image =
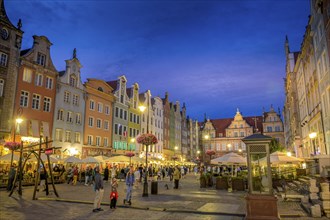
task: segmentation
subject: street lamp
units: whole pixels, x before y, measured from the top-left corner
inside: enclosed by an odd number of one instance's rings
[[[317,133],[315,132],[313,132],[309,134],[309,138],[313,141],[312,142],[314,153],[314,155],[316,155],[315,140],[316,136],[317,138]]]
[[[146,169],[144,182],[143,187],[143,192],[142,197],[148,197],[148,184],[147,180],[148,172],[148,145],[146,145]],[[147,128],[146,132],[148,135],[149,131],[149,111],[150,113],[149,108],[149,96],[148,94],[147,102],[147,106],[148,110],[147,115]],[[146,108],[145,106],[139,106],[139,109],[143,114]]]
[[[176,151],[178,150],[178,146],[175,146],[174,149],[174,165],[175,167],[175,162],[177,158],[176,155]]]
[[[23,119],[19,118],[18,117],[15,121],[14,129],[13,142],[16,142],[16,131],[18,127],[19,129],[19,123],[20,125],[23,121]]]

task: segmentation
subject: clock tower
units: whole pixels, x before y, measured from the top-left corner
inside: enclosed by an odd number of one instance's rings
[[[6,13],[4,0],[0,0],[0,145],[5,140],[11,140],[10,134],[11,134],[15,119],[17,117],[17,113],[14,112],[14,104],[18,72],[20,51],[22,39],[23,32],[21,29],[21,20],[19,20],[17,26],[14,26],[10,21]]]

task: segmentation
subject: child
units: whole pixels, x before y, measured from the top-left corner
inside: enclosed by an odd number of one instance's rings
[[[110,209],[114,208],[115,210],[116,208],[116,204],[118,197],[117,186],[118,188],[118,183],[115,177],[113,177],[112,180],[111,188],[110,199]]]

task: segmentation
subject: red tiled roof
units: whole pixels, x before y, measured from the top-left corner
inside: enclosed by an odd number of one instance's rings
[[[116,91],[117,89],[117,80],[113,81],[108,81],[107,84],[111,86],[113,89],[113,91]]]
[[[210,120],[212,123],[216,131],[216,137],[219,137],[219,134],[222,133],[222,137],[226,137],[226,133],[225,131],[229,126],[234,119],[235,118],[226,118],[224,119],[212,119]],[[250,116],[248,117],[243,117],[243,118],[249,125],[253,127],[253,132],[255,132],[255,119],[256,117],[257,127],[259,132],[263,132],[262,125],[263,116]],[[205,123],[199,123],[200,127],[201,126]]]

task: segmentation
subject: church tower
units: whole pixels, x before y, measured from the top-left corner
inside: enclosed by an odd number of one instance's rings
[[[0,44],[0,142],[6,140],[13,140],[10,136],[13,127],[15,122],[15,118],[19,116],[19,112],[14,112],[14,104],[16,89],[18,72],[19,64],[19,57],[22,39],[23,31],[21,30],[22,24],[20,19],[15,27],[10,21],[7,15],[4,4],[4,0],[0,0]]]

